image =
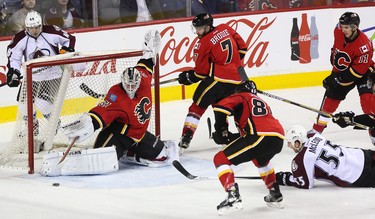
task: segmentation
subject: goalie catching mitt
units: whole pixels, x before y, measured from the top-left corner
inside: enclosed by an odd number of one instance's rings
[[[72,141],[77,137],[76,143],[79,143],[89,138],[94,132],[94,125],[93,125],[91,117],[86,113],[85,113],[77,120],[62,127],[64,133],[69,139],[69,141]]]

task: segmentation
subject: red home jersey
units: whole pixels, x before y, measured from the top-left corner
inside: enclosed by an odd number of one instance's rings
[[[284,131],[281,125],[278,120],[273,117],[271,110],[267,103],[257,96],[250,93],[244,92],[240,93],[234,94],[222,100],[214,105],[214,111],[223,113],[229,116],[233,115],[237,127],[241,135],[247,134],[263,136],[277,136],[284,139]]]
[[[241,79],[238,72],[238,67],[243,65],[241,63],[240,52],[245,55],[247,47],[244,41],[238,33],[226,24],[220,24],[207,34],[202,37],[196,44],[194,50],[194,54],[195,66],[194,71],[200,76],[204,77],[209,76],[213,76],[216,80],[228,83],[232,83],[236,84],[240,83]]]
[[[358,29],[358,36],[352,41],[346,39],[340,28],[338,24],[334,31],[334,35],[335,41],[332,50],[332,57],[333,71],[338,73],[349,70],[352,75],[357,78],[361,78],[363,74],[365,74],[373,63],[372,59],[373,55],[373,46],[371,42],[365,34]]]
[[[119,132],[131,138],[137,142],[141,140],[147,130],[151,114],[152,105],[151,86],[152,74],[144,68],[139,67],[137,68],[141,73],[141,83],[133,99],[130,99],[121,84],[113,85],[110,89],[104,100],[95,107],[90,110],[90,114],[98,121],[103,129],[114,121],[124,124],[122,128]]]

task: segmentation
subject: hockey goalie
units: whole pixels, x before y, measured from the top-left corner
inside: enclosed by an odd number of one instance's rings
[[[58,161],[62,154],[49,155],[45,156],[42,169],[42,175],[49,176],[55,175],[100,174],[118,170],[118,159],[125,160],[137,163],[151,167],[159,167],[171,164],[173,160],[179,160],[179,150],[174,141],[162,141],[147,130],[150,121],[152,104],[151,87],[151,82],[156,56],[160,48],[161,37],[158,31],[151,30],[146,33],[143,48],[143,55],[138,61],[136,66],[126,68],[121,74],[121,83],[115,85],[111,87],[103,101],[93,108],[87,113],[83,114],[78,120],[62,127],[64,133],[70,140],[79,143],[89,138],[96,130],[100,130],[92,149],[74,154],[68,155],[65,161],[58,165]]]

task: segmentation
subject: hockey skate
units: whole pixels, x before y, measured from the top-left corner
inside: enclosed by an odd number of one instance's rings
[[[181,139],[178,145],[180,147],[183,149],[187,149],[189,146],[192,139],[192,132],[190,131],[188,131],[182,135],[181,138]]]
[[[242,200],[240,196],[239,191],[238,184],[236,183],[228,189],[228,195],[226,199],[217,206],[217,211],[218,215],[222,215],[227,214],[238,211],[242,209],[243,209]]]
[[[281,203],[283,199],[283,197],[280,191],[279,186],[277,183],[274,183],[273,188],[269,190],[270,192],[266,197],[265,195],[264,200],[269,207],[277,208],[281,208],[280,209],[284,208],[283,204]]]

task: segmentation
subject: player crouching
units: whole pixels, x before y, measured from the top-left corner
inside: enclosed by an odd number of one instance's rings
[[[121,83],[115,85],[110,88],[104,100],[88,112],[82,115],[77,121],[63,126],[64,133],[70,140],[77,139],[76,143],[82,142],[92,135],[95,130],[100,130],[91,152],[101,154],[101,149],[108,147],[112,147],[109,153],[116,154],[116,162],[126,154],[125,159],[138,163],[152,167],[158,167],[172,164],[173,160],[179,160],[179,149],[173,141],[162,141],[153,134],[147,131],[151,115],[152,100],[151,89],[151,83],[155,58],[160,48],[160,43],[161,37],[158,31],[152,30],[146,33],[143,48],[143,55],[136,65],[136,66],[125,69],[121,75]],[[90,162],[90,159],[84,159],[84,163],[78,165],[80,159],[77,158],[77,164],[76,168],[80,168],[85,165],[99,165],[100,159]],[[43,174],[48,176],[50,171],[47,167],[51,167],[52,164],[45,164],[43,168]],[[114,168],[112,160],[105,164]],[[85,174],[97,174],[89,169]],[[75,156],[77,155],[67,156],[68,162]],[[128,154],[135,155],[129,158]]]

